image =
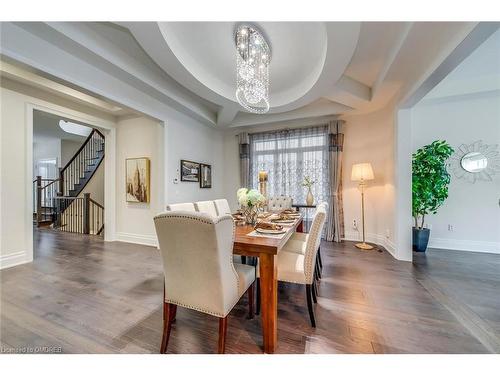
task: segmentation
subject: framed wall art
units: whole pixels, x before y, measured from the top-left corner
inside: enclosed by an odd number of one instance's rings
[[[149,203],[150,199],[150,158],[143,157],[139,158],[126,158],[126,202],[143,203]]]
[[[211,165],[205,164],[201,163],[203,164],[200,164],[200,188],[211,188],[212,186],[212,178]]]
[[[181,181],[192,182],[199,182],[200,170],[200,165],[199,163],[186,160],[181,160],[180,163],[180,175]]]

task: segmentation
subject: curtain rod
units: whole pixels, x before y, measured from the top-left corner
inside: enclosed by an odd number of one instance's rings
[[[329,121],[325,123],[321,123],[299,127],[291,128],[290,127],[272,130],[258,131],[247,132],[248,135],[256,134],[275,133],[273,132],[284,131],[295,130],[299,129],[303,129],[312,127],[327,126],[329,125]],[[334,121],[338,121],[342,123],[346,123],[345,122],[344,120],[331,120]],[[242,133],[246,133],[243,131],[235,135],[237,137]]]

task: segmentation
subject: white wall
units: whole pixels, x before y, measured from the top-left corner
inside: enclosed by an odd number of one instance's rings
[[[106,208],[105,201],[105,193],[104,189],[105,185],[105,164],[103,160],[87,184],[79,195],[79,197],[83,197],[83,194],[90,193],[90,198],[102,205]]]
[[[397,253],[395,248],[394,193],[394,106],[389,106],[384,109],[373,113],[348,116],[343,118],[346,122],[345,129],[343,171],[343,198],[344,204],[345,240],[360,241],[362,232],[361,219],[361,195],[357,182],[351,181],[351,172],[353,164],[368,162],[372,164],[375,179],[369,182],[365,192],[365,235],[367,241],[383,246],[397,258]],[[353,228],[353,219],[358,223],[358,229]]]
[[[166,129],[165,133],[166,181],[165,204],[217,199],[223,197],[227,158],[224,158],[224,136],[222,131],[202,124],[185,115],[172,112],[169,116],[164,118]],[[191,182],[180,182],[179,168],[181,159],[208,164],[212,165],[212,188],[200,188],[199,183]],[[179,183],[173,183],[177,176]]]
[[[29,181],[26,167],[28,159],[32,154],[27,155],[27,133],[25,127],[26,108],[24,98],[8,90],[0,89],[2,143],[0,148],[2,169],[2,175],[0,181],[2,187],[1,206],[2,226],[0,240],[0,267],[5,267],[26,262],[32,260],[28,250],[32,247],[32,237],[25,234],[32,229],[27,224],[26,215],[18,214],[32,209],[28,204],[26,197],[27,184],[32,185],[32,170],[29,171]],[[29,144],[30,150],[33,144]]]
[[[1,170],[0,189],[2,193],[0,198],[1,202],[0,255],[0,269],[32,261],[33,254],[32,193],[33,156],[32,113],[34,107],[38,109],[65,115],[65,116],[77,118],[91,124],[102,124],[108,126],[115,125],[110,121],[110,117],[104,114],[100,117],[94,116],[98,111],[93,111],[89,114],[86,108],[43,92],[10,82],[2,78],[0,90],[0,123],[1,131],[0,158]]]
[[[426,222],[431,225],[430,247],[463,250],[493,252],[500,253],[500,209],[498,205],[500,194],[500,174],[491,182],[479,181],[473,184],[452,176],[449,191],[449,197],[435,215],[426,216]],[[445,139],[453,148],[458,148],[462,143],[469,144],[479,139],[488,144],[500,144],[500,91],[493,94],[471,96],[446,100],[425,101],[412,109],[412,147],[413,151],[437,139]],[[453,225],[453,231],[448,231],[448,225]]]
[[[163,124],[143,117],[119,120],[116,127],[116,240],[156,245],[156,239],[153,219],[156,214],[162,210],[164,185],[163,180],[163,149],[162,145],[163,135]],[[151,187],[149,203],[136,203],[126,202],[126,196],[125,183],[126,179],[125,162],[127,158],[135,158],[137,157],[146,157],[150,159],[150,181]]]
[[[221,131],[202,124],[189,117],[174,111],[170,111],[162,117],[163,123],[143,117],[121,120],[117,121],[116,134],[116,169],[117,173],[116,184],[116,240],[153,245],[157,243],[153,220],[155,215],[164,211],[167,203],[190,202],[204,200],[210,200],[224,197],[224,186],[225,166],[223,144],[223,135]],[[126,203],[125,198],[125,158],[140,156],[150,157],[151,163],[151,200],[150,204]],[[199,183],[187,182],[180,182],[179,170],[181,158],[212,165],[212,188],[201,189]],[[179,183],[173,183],[175,178],[179,179]]]
[[[61,167],[64,167],[71,159],[79,149],[85,141],[85,138],[82,137],[82,139],[80,142],[76,141],[68,140],[65,139],[61,140],[61,146],[60,144],[61,152],[61,158],[60,164],[61,162]]]
[[[61,166],[61,140],[57,138],[37,136],[33,140],[33,175],[34,179],[39,173],[38,168],[38,161],[45,159],[57,159],[57,163],[56,168]]]
[[[353,229],[352,224],[353,219],[361,223],[361,200],[360,193],[355,182],[350,181],[352,164],[363,162],[371,162],[375,175],[375,180],[371,182],[366,191],[365,202],[366,237],[368,241],[381,245],[397,256],[394,241],[395,226],[394,219],[394,115],[394,106],[391,102],[391,105],[380,111],[374,113],[342,117],[346,121],[345,132],[343,182],[345,230],[345,239],[357,241],[361,238],[361,224],[358,225],[359,232]],[[224,194],[233,209],[237,208],[236,191],[240,186],[238,141],[236,134],[243,131],[253,132],[284,128],[301,127],[327,123],[331,118],[312,119],[255,127],[236,128],[226,131],[224,135]]]

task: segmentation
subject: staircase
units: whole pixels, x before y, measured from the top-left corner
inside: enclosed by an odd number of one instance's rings
[[[34,206],[34,220],[38,226],[51,226],[55,229],[86,234],[103,234],[104,207],[90,198],[90,194],[83,194],[83,198],[79,196],[94,174],[104,159],[105,139],[102,133],[94,128],[83,144],[68,163],[60,170],[58,179],[50,180],[39,177],[33,182]]]
[[[87,138],[85,142],[68,163],[61,169],[59,181],[60,189],[64,197],[76,197],[80,194],[95,172],[104,158],[104,135],[94,128]]]

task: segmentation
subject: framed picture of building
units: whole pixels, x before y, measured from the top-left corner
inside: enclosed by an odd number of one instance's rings
[[[142,157],[140,158],[126,158],[126,202],[143,203],[150,203],[150,158]]]
[[[205,164],[201,163],[203,164],[200,164],[200,188],[211,188],[212,186],[212,182],[211,165]]]
[[[192,182],[199,182],[200,167],[200,163],[185,160],[181,160],[180,165],[180,177],[181,181]]]

